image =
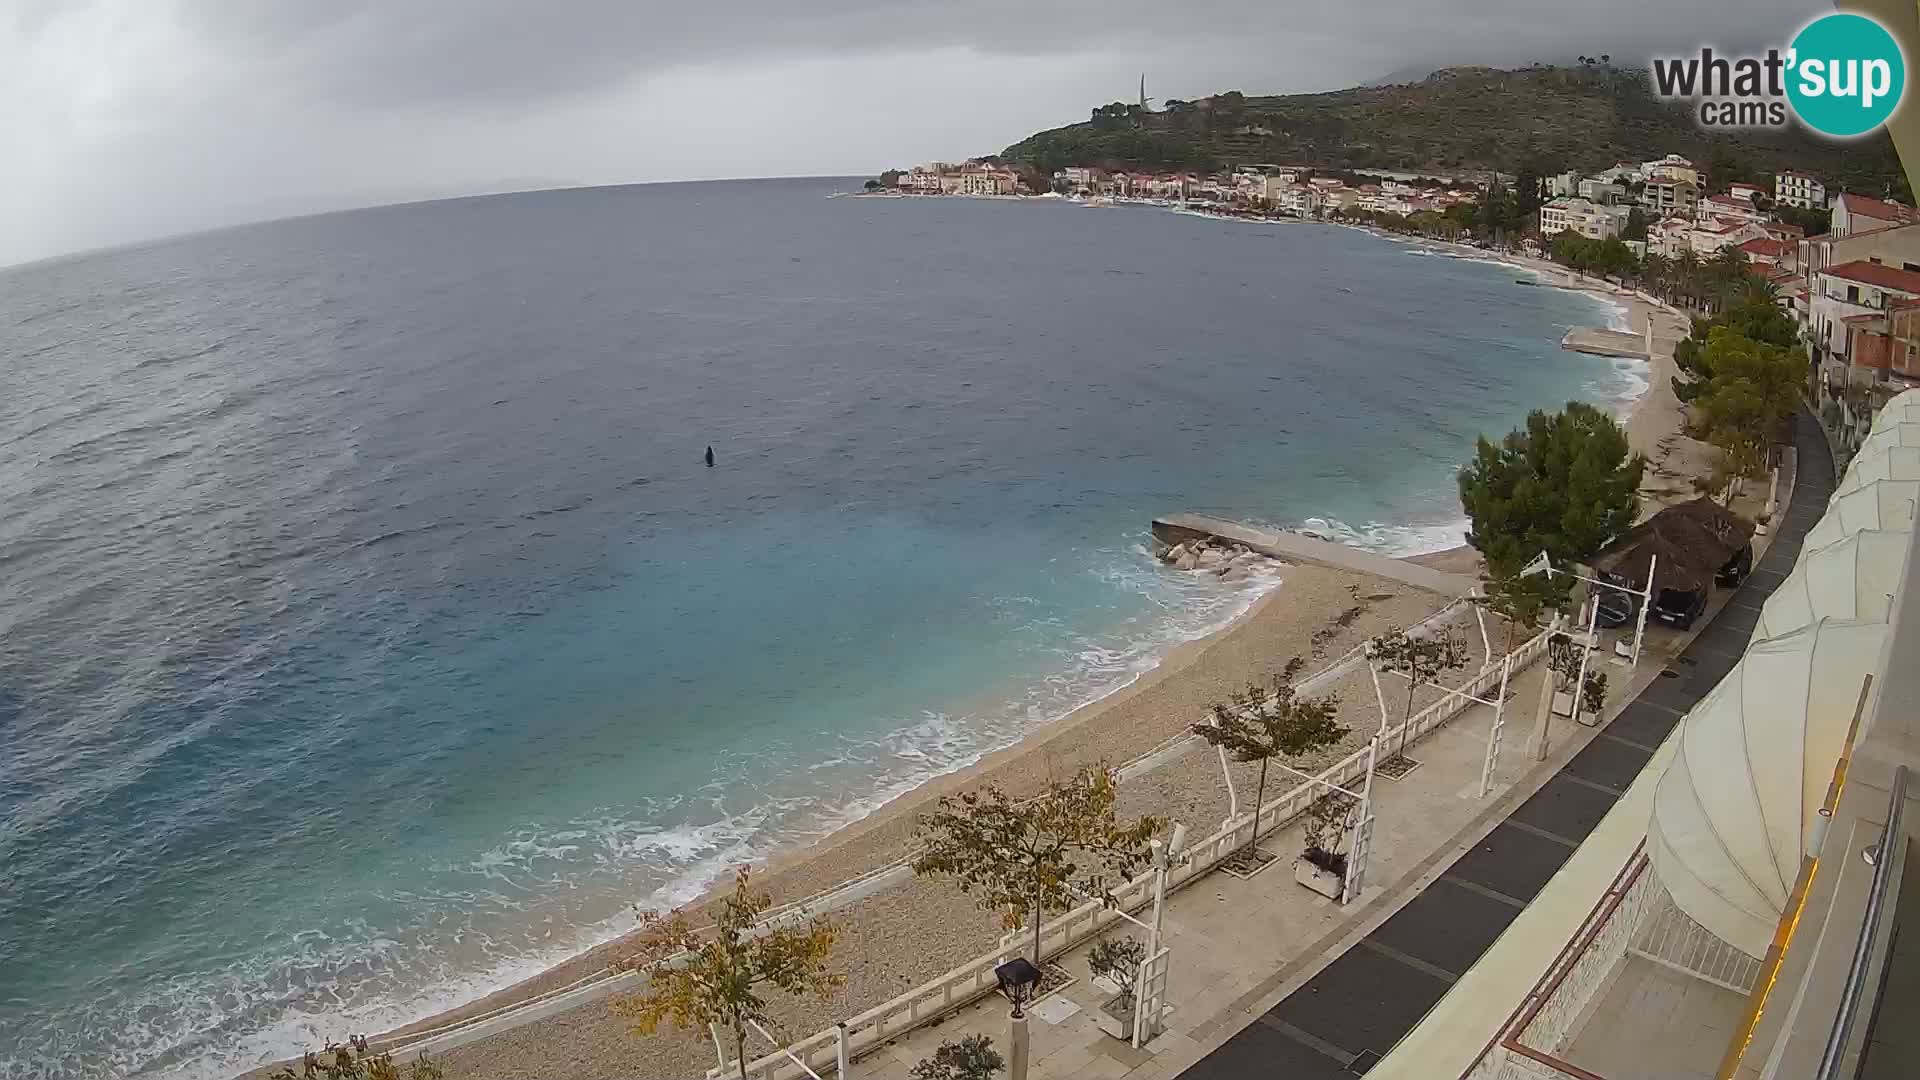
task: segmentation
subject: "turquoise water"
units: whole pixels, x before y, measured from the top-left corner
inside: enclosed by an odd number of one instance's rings
[[[1449,546],[1462,534],[1451,476],[1476,436],[1573,397],[1623,402],[1643,386],[1632,366],[1561,352],[1561,334],[1612,314],[1594,298],[1515,284],[1516,272],[1329,226],[1225,223],[1165,212],[987,201],[827,198],[841,183],[784,181],[596,189],[420,204],[242,229],[0,272],[0,573],[0,866],[0,1076],[216,1075],[348,1030],[378,1030],[500,985],[627,926],[628,907],[684,900],[727,867],[825,832],[1138,676],[1172,645],[1230,621],[1272,581],[1229,584],[1159,568],[1144,550],[1153,513],[1202,508],[1297,525],[1394,553]]]

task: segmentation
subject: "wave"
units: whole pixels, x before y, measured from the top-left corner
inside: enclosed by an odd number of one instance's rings
[[[1372,522],[1356,526],[1334,518],[1312,517],[1304,520],[1296,530],[1304,534],[1393,557],[1404,557],[1444,551],[1465,544],[1470,522],[1464,517],[1448,522],[1415,525]]]
[[[51,1043],[28,1048],[32,1062],[0,1062],[0,1077],[139,1073],[179,1080],[225,1077],[353,1032],[375,1032],[413,1023],[521,982],[634,928],[627,904],[599,904],[612,915],[584,918],[583,894],[617,892],[653,909],[691,902],[741,864],[759,864],[858,822],[933,779],[968,767],[1082,707],[1121,691],[1155,668],[1172,648],[1227,627],[1282,581],[1279,563],[1226,583],[1206,571],[1179,572],[1160,565],[1142,543],[1095,551],[1080,571],[1146,611],[1111,632],[1059,634],[1045,616],[1019,621],[1059,661],[1039,678],[990,691],[968,708],[903,716],[868,735],[831,739],[811,762],[795,762],[791,750],[729,761],[703,789],[668,802],[642,803],[547,826],[515,827],[478,854],[434,868],[442,892],[387,896],[407,910],[438,914],[404,930],[351,921],[315,928],[254,950],[224,970],[147,988],[135,1001],[138,1025],[100,1016],[84,1060]],[[1017,616],[1033,600],[1007,595],[998,605]]]

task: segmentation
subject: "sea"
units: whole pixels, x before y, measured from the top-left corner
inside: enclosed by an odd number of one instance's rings
[[[1148,549],[1154,514],[1199,509],[1299,528],[1394,555],[1444,549],[1464,536],[1453,476],[1480,437],[1575,398],[1627,408],[1646,386],[1643,366],[1561,351],[1567,327],[1621,322],[1609,301],[1531,284],[1514,268],[1332,225],[1217,220],[1144,207],[1087,207],[1060,200],[844,197],[849,180],[773,180],[560,190],[412,204],[257,225],[0,270],[0,1078],[217,1077],[352,1032],[381,1030],[500,987],[633,926],[632,909],[684,902],[730,868],[817,838],[1138,678],[1172,647],[1230,623],[1278,578],[1229,582],[1158,566]]]

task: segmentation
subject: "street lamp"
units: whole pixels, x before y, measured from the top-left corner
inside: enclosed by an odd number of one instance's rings
[[[1016,957],[994,968],[999,990],[1012,1003],[1008,1063],[1009,1080],[1026,1080],[1029,1054],[1029,1037],[1027,1021],[1022,1006],[1031,1000],[1041,980],[1041,972],[1034,964],[1023,957]]]
[[[1035,965],[1023,957],[1017,957],[997,966],[994,970],[1000,991],[1013,1005],[1012,1017],[1018,1019],[1024,1016],[1022,1006],[1031,999],[1041,979],[1041,973]]]

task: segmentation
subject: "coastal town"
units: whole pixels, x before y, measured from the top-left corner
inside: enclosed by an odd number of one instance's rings
[[[1822,418],[1845,441],[1862,437],[1877,402],[1920,382],[1920,217],[1913,207],[1876,195],[1830,188],[1822,177],[1800,170],[1782,170],[1767,183],[1717,179],[1703,166],[1671,152],[1653,160],[1618,163],[1601,171],[1440,176],[1407,172],[1361,173],[1299,165],[1249,164],[1214,173],[1145,171],[1076,166],[1055,170],[1045,185],[996,159],[930,163],[887,173],[868,184],[869,194],[1056,198],[1097,206],[1142,205],[1234,218],[1333,222],[1548,259],[1628,286],[1644,286],[1678,300],[1698,294],[1700,275],[1734,269],[1758,282],[1797,323],[1807,347]]]

